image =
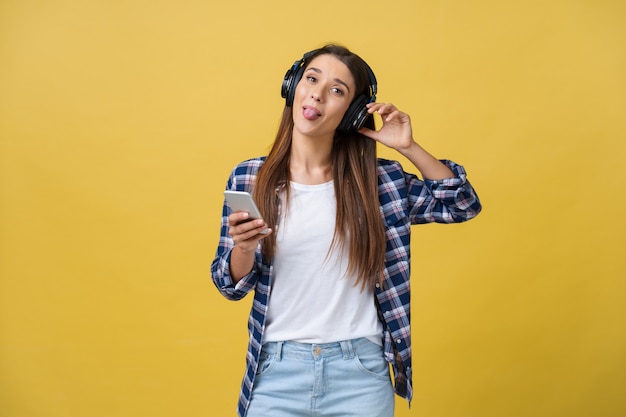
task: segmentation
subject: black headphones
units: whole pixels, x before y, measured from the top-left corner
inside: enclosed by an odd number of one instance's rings
[[[367,63],[365,63],[369,78],[369,96],[362,94],[355,98],[346,112],[337,129],[338,130],[344,132],[356,131],[361,128],[370,115],[367,111],[366,105],[376,101],[377,83],[375,75]],[[304,65],[308,58],[318,52],[319,48],[307,53],[299,60],[294,63],[292,67],[288,69],[282,83],[281,96],[286,99],[286,105],[290,107],[293,106],[293,102],[297,85],[301,79],[305,69]]]

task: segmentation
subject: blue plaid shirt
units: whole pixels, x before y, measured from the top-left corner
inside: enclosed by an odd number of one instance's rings
[[[377,284],[375,292],[379,315],[384,327],[384,350],[386,359],[392,366],[395,380],[394,387],[397,394],[410,401],[412,397],[412,376],[410,320],[410,225],[434,222],[443,223],[463,222],[476,216],[481,210],[479,199],[468,181],[463,167],[450,161],[442,160],[454,173],[456,177],[437,181],[421,180],[416,176],[405,172],[399,162],[378,159],[378,186],[380,209],[385,227],[387,243],[386,247],[384,277],[381,285]],[[229,264],[234,243],[229,235],[227,217],[232,213],[228,205],[224,204],[222,213],[221,234],[218,248],[211,269],[213,281],[222,295],[231,300],[240,300],[254,289],[254,298],[248,323],[249,343],[246,359],[246,369],[239,398],[238,415],[242,417],[246,415],[257,369],[272,283],[273,266],[261,260],[260,245],[255,254],[255,265],[250,273],[234,285],[230,275]],[[256,158],[241,163],[235,167],[228,180],[226,189],[251,192],[258,170],[264,162],[265,158]]]

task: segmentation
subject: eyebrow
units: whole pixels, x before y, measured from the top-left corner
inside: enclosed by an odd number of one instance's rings
[[[351,91],[349,87],[345,82],[338,78],[335,78],[332,80],[344,86],[345,86],[349,93]],[[318,68],[314,67],[310,67],[306,70],[312,70],[317,73],[321,74],[322,72],[322,70]]]

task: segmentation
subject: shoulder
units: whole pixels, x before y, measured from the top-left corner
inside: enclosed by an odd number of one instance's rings
[[[402,169],[400,162],[394,160],[390,160],[381,158],[377,158],[377,165],[379,170],[393,170]]]
[[[398,161],[379,158],[377,160],[377,168],[379,180],[380,181],[384,182],[397,180],[404,177],[404,171],[402,165]]]
[[[253,173],[256,174],[265,161],[266,157],[258,157],[243,161],[239,163],[234,167],[233,171],[233,175],[244,175]]]
[[[246,160],[239,163],[232,170],[229,180],[229,188],[241,191],[248,191],[254,183],[257,174],[259,170],[264,163],[266,158],[264,157],[259,157]]]

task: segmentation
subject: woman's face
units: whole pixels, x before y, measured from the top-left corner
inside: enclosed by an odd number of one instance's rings
[[[313,59],[306,68],[301,79],[296,87],[292,111],[293,111],[294,131],[305,136],[313,137],[328,136],[332,137],[355,95],[355,84],[353,76],[347,66],[332,54],[322,54]]]

